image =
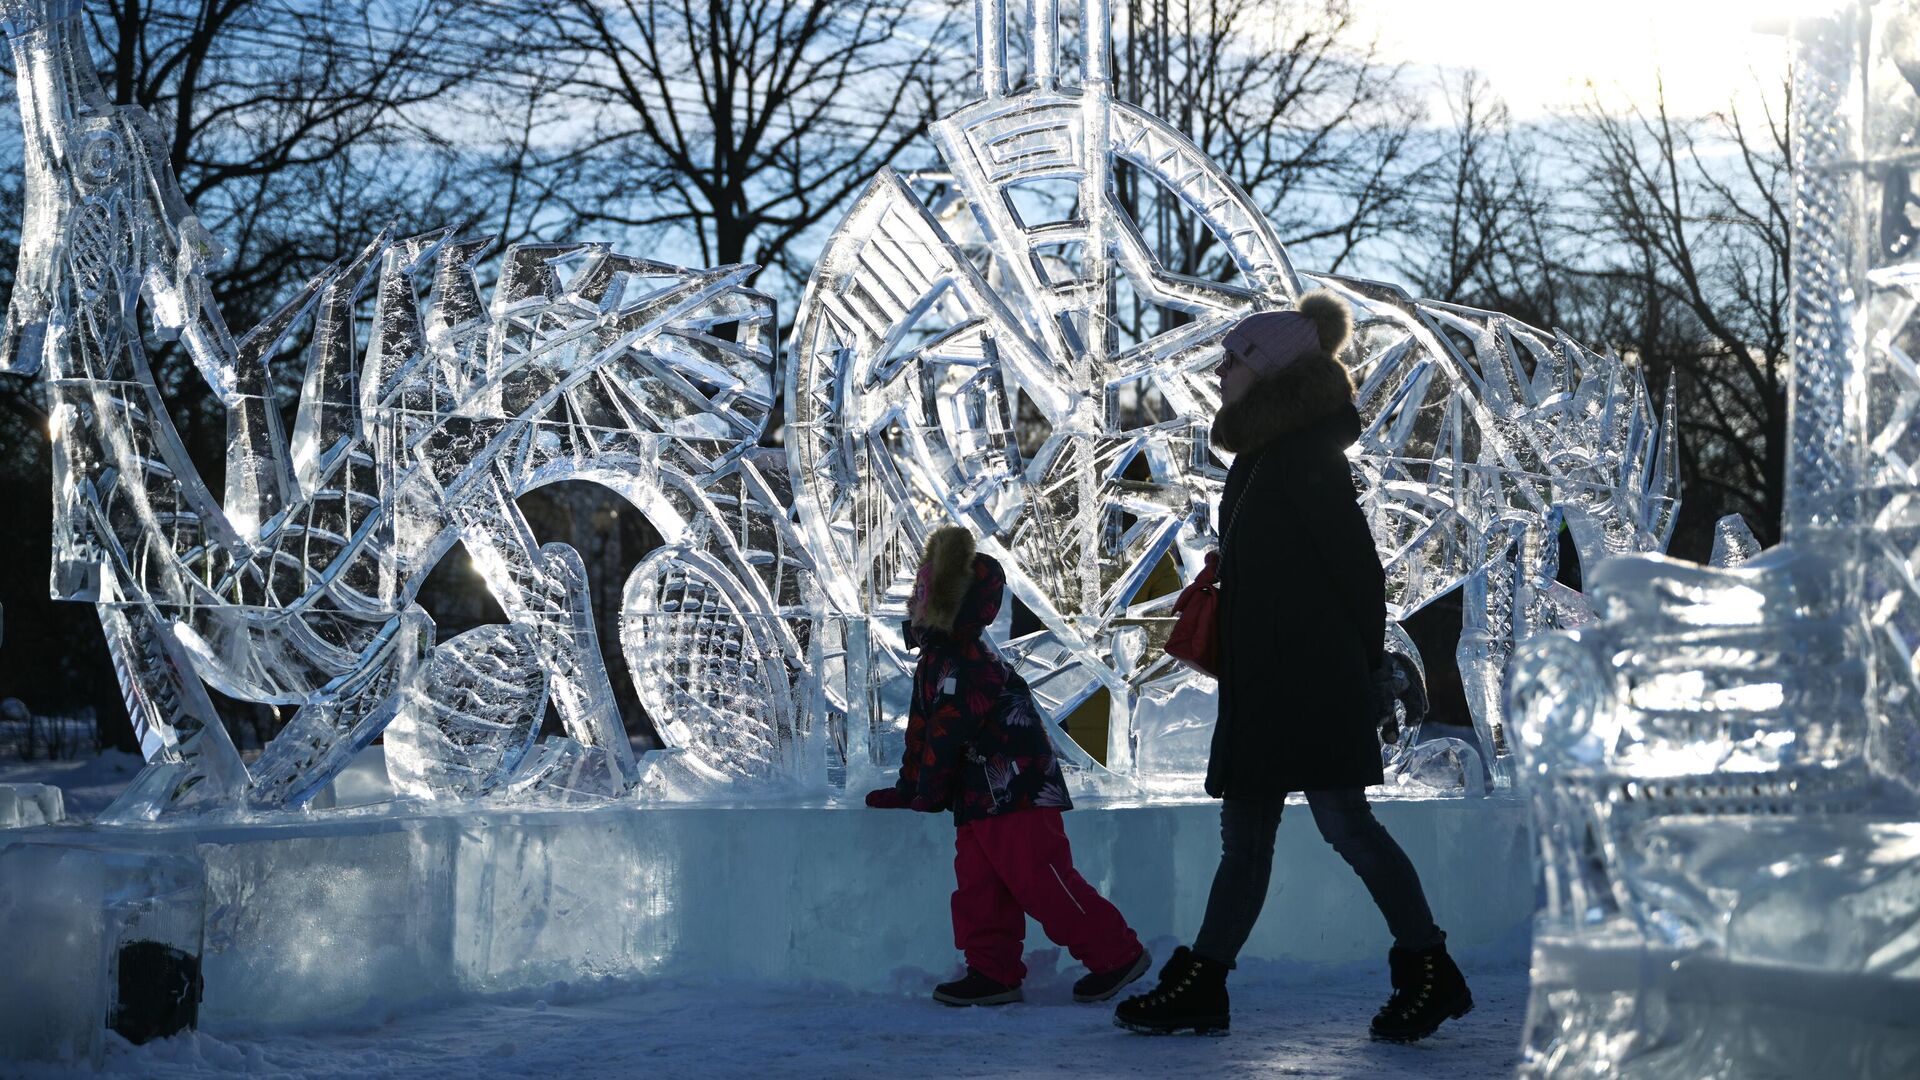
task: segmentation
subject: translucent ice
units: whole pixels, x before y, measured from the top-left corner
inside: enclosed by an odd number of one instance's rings
[[[1417,743],[1396,754],[1386,771],[1386,785],[1397,794],[1433,797],[1460,797],[1485,794],[1487,789],[1486,776],[1479,754],[1469,742],[1455,738],[1440,738]]]
[[[561,805],[603,802],[623,794],[629,784],[616,766],[612,755],[599,747],[585,746],[565,737],[553,736],[534,750],[509,781],[506,795],[511,799]]]
[[[1366,432],[1352,460],[1389,578],[1392,614],[1401,618],[1466,581],[1479,582],[1468,611],[1470,702],[1485,745],[1506,754],[1498,690],[1514,641],[1583,614],[1577,599],[1539,587],[1516,623],[1514,591],[1554,576],[1538,549],[1515,544],[1529,523],[1552,541],[1563,521],[1583,559],[1664,548],[1675,510],[1673,429],[1636,369],[1500,315],[1414,299],[1387,284],[1297,273],[1259,208],[1203,152],[1166,121],[1112,96],[1109,75],[1111,13],[1104,0],[1085,0],[1083,70],[1063,71],[1057,0],[1035,0],[1025,34],[1008,27],[1005,4],[978,2],[979,97],[931,126],[948,176],[920,187],[884,170],[857,200],[825,247],[798,313],[788,353],[787,431],[796,506],[834,609],[874,616],[877,675],[912,662],[883,630],[900,619],[921,537],[943,523],[970,525],[1009,570],[1009,587],[1042,626],[1007,650],[1055,713],[1106,704],[1105,764],[1149,784],[1190,774],[1212,704],[1162,652],[1174,594],[1201,569],[1225,470],[1208,447],[1220,337],[1248,311],[1288,307],[1305,287],[1330,287],[1353,308],[1358,328],[1353,365]],[[1231,284],[1180,276],[1118,196],[1112,178],[1123,171],[1203,224],[1236,271]],[[1008,65],[1009,42],[1030,42],[1027,63]]]
[[[517,768],[537,736],[547,696],[546,675],[538,663],[530,632],[522,625],[483,626],[435,647],[420,678],[408,681],[397,718],[384,731],[386,769],[395,791],[419,797],[473,798],[492,791]]]
[[[199,966],[206,913],[206,885],[198,862],[190,856],[151,851],[96,849],[25,842],[0,848],[0,924],[17,930],[0,937],[0,1044],[11,1058],[45,1058],[98,1063],[109,1025],[128,1028],[131,1011],[150,1012],[158,988],[132,965],[158,951],[190,959],[191,983],[173,988],[193,995],[190,1011],[197,1011]]]
[[[51,785],[35,783],[0,783],[0,829],[57,823],[65,819],[62,789]]]
[[[1739,515],[1729,515],[1716,522],[1714,542],[1708,565],[1726,568],[1737,568],[1761,552],[1762,546]]]
[[[1789,547],[1768,551],[1733,572],[1643,558],[1603,563],[1590,584],[1608,618],[1568,639],[1546,634],[1525,645],[1516,663],[1512,698],[1523,776],[1536,817],[1548,902],[1536,925],[1534,998],[1529,1017],[1526,1075],[1671,1078],[1810,1071],[1875,1077],[1908,1075],[1920,1061],[1920,1039],[1909,1024],[1920,986],[1910,944],[1920,927],[1915,812],[1907,799],[1888,799],[1876,766],[1868,702],[1870,638],[1845,562]]]
[[[1540,635],[1520,646],[1509,693],[1545,877],[1547,905],[1538,922],[1523,1075],[1660,1078],[1820,1074],[1896,1078],[1920,1073],[1920,963],[1920,695],[1914,651],[1920,620],[1910,558],[1916,534],[1914,311],[1912,140],[1920,107],[1912,74],[1920,68],[1920,4],[1830,4],[1795,22],[1792,417],[1782,546],[1760,552],[1744,526],[1722,521],[1712,568],[1646,557],[1607,561],[1588,576],[1600,620],[1570,636]]]
[[[415,806],[398,814],[290,815],[269,826],[191,818],[164,830],[36,830],[50,856],[16,863],[13,847],[0,848],[0,919],[46,931],[0,937],[0,1062],[24,1057],[14,1038],[45,1039],[44,1019],[77,996],[100,1007],[106,930],[98,903],[82,907],[75,897],[103,895],[106,870],[88,845],[129,840],[163,861],[174,852],[204,870],[204,1028],[217,1040],[262,1028],[339,1027],[342,1018],[442,1007],[450,996],[518,991],[530,1002],[560,983],[616,979],[797,982],[897,994],[901,967],[935,971],[953,961],[946,900],[952,888],[952,832],[920,816],[835,810],[820,800],[807,807],[718,805],[638,813],[625,801],[536,813],[512,804]],[[1429,882],[1445,880],[1449,942],[1494,965],[1515,962],[1533,902],[1524,813],[1509,799],[1466,808],[1393,798],[1376,810]],[[1217,807],[1189,801],[1066,816],[1078,865],[1147,931],[1166,934],[1203,905],[1219,852]],[[1280,830],[1275,861],[1318,885],[1291,899],[1288,919],[1264,920],[1247,943],[1246,957],[1309,964],[1377,962],[1382,928],[1361,884],[1312,828]]]
[[[480,292],[474,267],[491,245],[442,230],[404,237],[382,234],[355,258],[326,270],[253,330],[235,335],[224,323],[207,276],[221,252],[179,194],[159,131],[139,107],[115,105],[97,82],[79,2],[0,0],[18,77],[25,142],[26,216],[4,347],[5,370],[46,375],[55,458],[54,591],[98,606],[116,668],[151,767],[107,817],[143,821],[191,810],[301,806],[402,712],[395,777],[409,790],[459,796],[490,789],[515,765],[526,723],[550,696],[570,738],[542,760],[569,777],[590,763],[595,786],[618,795],[638,779],[596,636],[581,557],[563,544],[539,545],[514,500],[545,483],[577,478],[604,484],[629,500],[757,620],[790,620],[764,661],[782,677],[803,661],[812,572],[785,518],[783,483],[750,462],[773,400],[772,300],[745,287],[749,265],[694,272],[584,244],[520,244],[505,251],[491,296]],[[229,419],[226,486],[216,497],[187,457],[141,347],[147,330],[179,339]],[[516,630],[435,649],[433,625],[411,605],[416,588],[458,541]],[[250,767],[239,760],[202,683],[233,697],[294,708],[291,724]],[[297,415],[289,437],[271,398],[271,359],[305,325],[311,325]],[[480,710],[476,678],[513,690]],[[370,296],[372,326],[358,323]]]
[[[1585,617],[1582,601],[1550,581],[1562,522],[1585,560],[1662,547],[1674,515],[1672,435],[1637,370],[1502,316],[1413,299],[1388,284],[1298,274],[1256,205],[1178,129],[1111,94],[1109,4],[1085,0],[1080,72],[1063,71],[1057,0],[1033,3],[1025,85],[1008,84],[1006,5],[979,0],[979,97],[931,127],[950,179],[917,187],[889,170],[874,179],[826,245],[795,323],[786,370],[786,453],[758,449],[774,400],[773,301],[747,287],[748,265],[688,271],[586,243],[513,245],[487,295],[475,270],[491,244],[448,231],[380,235],[244,334],[225,326],[209,276],[222,251],[181,197],[153,122],[103,92],[72,0],[0,0],[16,66],[26,138],[24,228],[3,357],[9,371],[46,374],[55,462],[54,590],[96,605],[151,767],[108,816],[126,822],[194,810],[302,806],[398,717],[396,779],[409,790],[463,798],[510,783],[517,795],[629,792],[640,778],[615,705],[579,552],[536,540],[515,501],[534,488],[572,478],[607,486],[648,517],[667,542],[626,584],[620,638],[650,717],[677,758],[648,771],[765,787],[811,789],[882,769],[898,751],[894,694],[911,659],[896,629],[921,538],[939,523],[970,524],[1009,569],[1011,589],[1040,628],[1002,645],[1055,718],[1104,713],[1106,771],[1151,781],[1191,776],[1210,705],[1162,651],[1172,599],[1210,548],[1223,467],[1208,445],[1219,337],[1246,312],[1286,306],[1308,285],[1334,289],[1355,311],[1363,438],[1352,459],[1400,617],[1464,582],[1469,588],[1462,674],[1496,781],[1507,776],[1499,685],[1516,642]],[[210,491],[185,453],[141,348],[145,330],[179,339],[229,420],[224,491]],[[414,592],[457,542],[528,647],[443,652]],[[1177,274],[1116,196],[1124,171],[1204,224],[1237,273],[1229,284]],[[542,686],[568,736],[516,766],[518,710],[475,717],[463,655],[516,692]],[[204,690],[293,709],[291,724],[254,762],[241,763]],[[273,404],[273,359],[308,330],[293,427]]]
[[[657,551],[644,560],[629,579],[622,639],[648,714],[668,718],[661,731],[671,746],[694,750],[707,766],[735,776],[769,779],[791,774],[802,742],[794,736],[794,701],[775,639],[780,629],[773,620],[751,618],[751,607],[695,561],[678,552]]]

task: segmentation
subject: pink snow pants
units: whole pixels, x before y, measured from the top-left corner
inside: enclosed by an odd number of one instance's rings
[[[1018,986],[1027,972],[1022,957],[1027,915],[1032,914],[1048,937],[1093,972],[1107,972],[1133,963],[1143,948],[1117,908],[1088,884],[1074,868],[1060,809],[1037,808],[971,821],[957,828],[955,868],[957,887],[951,899],[956,948],[963,949],[968,966],[999,983]]]

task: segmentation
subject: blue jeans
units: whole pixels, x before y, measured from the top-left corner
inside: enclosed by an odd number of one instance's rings
[[[1397,947],[1419,951],[1442,944],[1446,937],[1434,922],[1416,871],[1405,854],[1374,816],[1362,789],[1306,791],[1308,806],[1323,838],[1343,857],[1361,879],[1386,920]],[[1284,806],[1284,797],[1241,799],[1223,799],[1221,816],[1222,858],[1213,882],[1201,929],[1193,946],[1193,952],[1231,967],[1250,934],[1266,900],[1271,874],[1275,838]]]

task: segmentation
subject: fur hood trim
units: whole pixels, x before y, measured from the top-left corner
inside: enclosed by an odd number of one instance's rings
[[[975,576],[973,566],[976,544],[971,532],[963,527],[950,526],[937,529],[928,540],[918,574],[910,614],[916,628],[952,633]]]
[[[1254,383],[1239,401],[1221,407],[1215,418],[1211,437],[1214,444],[1227,452],[1240,453],[1260,448],[1281,437],[1303,429],[1352,405],[1355,390],[1347,368],[1326,351],[1308,353],[1283,369]]]

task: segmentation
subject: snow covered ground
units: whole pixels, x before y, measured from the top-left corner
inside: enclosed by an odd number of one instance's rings
[[[117,798],[145,764],[139,754],[110,750],[97,755],[59,761],[0,761],[0,783],[39,783],[52,785],[62,790],[67,818],[77,820],[90,820]]]
[[[1528,988],[1524,970],[1469,971],[1478,1007],[1422,1044],[1400,1046],[1370,1042],[1364,1024],[1386,994],[1384,965],[1314,968],[1250,962],[1234,975],[1234,1034],[1222,1039],[1140,1037],[1111,1027],[1111,1007],[1071,1004],[1070,983],[1081,972],[1068,960],[1054,971],[1049,950],[1034,953],[1026,1003],[997,1009],[950,1009],[928,1000],[920,973],[899,973],[897,992],[864,994],[811,985],[666,981],[554,987],[393,1016],[354,1016],[325,1031],[257,1032],[220,1038],[191,1034],[138,1047],[114,1040],[105,1063],[106,1075],[168,1079],[226,1075],[475,1080],[511,1077],[801,1078],[1287,1076],[1377,1078],[1484,1078],[1513,1074]],[[0,1074],[31,1080],[70,1075],[47,1067],[4,1066]],[[1154,942],[1155,956],[1165,957],[1173,942]]]

